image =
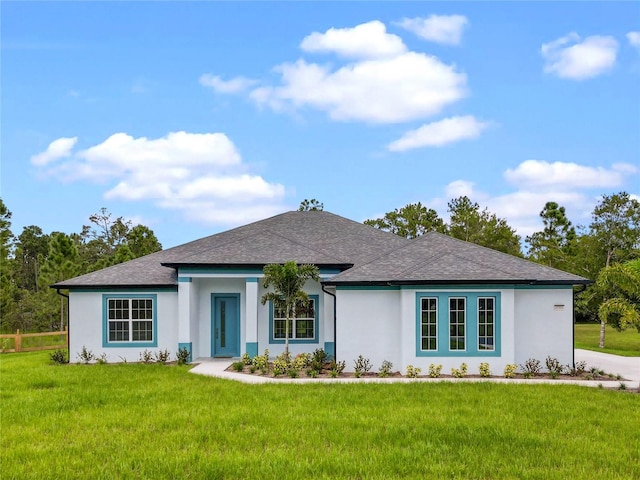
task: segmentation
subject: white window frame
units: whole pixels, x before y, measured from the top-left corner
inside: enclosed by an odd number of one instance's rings
[[[289,333],[290,335],[289,340],[312,341],[317,338],[316,325],[316,318],[318,314],[317,310],[318,304],[315,298],[310,296],[308,301],[313,303],[313,307],[314,317],[303,317],[291,319],[292,323]],[[299,321],[312,321],[313,335],[310,337],[297,337],[296,332],[297,334],[296,323]],[[286,317],[276,317],[277,308],[274,301],[272,308],[273,308],[272,322],[273,340],[278,341],[285,341],[286,339],[285,334],[281,337],[276,337],[276,321],[286,322]]]
[[[143,297],[122,297],[118,296],[110,297],[106,297],[106,326],[107,344],[149,344],[155,342],[154,334],[155,328],[155,307],[154,303],[155,299]],[[147,338],[140,340],[133,340],[134,332],[133,326],[134,322],[150,322],[150,330],[151,338]],[[127,323],[128,340],[117,339],[111,340],[110,336],[111,330],[110,325],[117,322]],[[150,312],[151,318],[134,318],[133,310]],[[111,311],[124,310],[127,314],[127,318],[111,318]],[[127,302],[128,305],[125,311],[122,307],[119,309],[115,306],[111,308],[111,302],[119,302],[117,301]],[[145,301],[145,307],[141,309],[139,307],[134,310],[133,303],[135,301]],[[146,302],[151,302],[150,307],[147,307]]]
[[[477,323],[478,327],[477,338],[477,349],[479,352],[484,351],[495,351],[496,331],[496,297],[488,296],[486,297],[477,297]],[[487,313],[492,312],[492,323],[486,323],[486,315],[483,323],[481,319],[483,313]],[[481,345],[481,339],[485,339],[485,341],[490,338],[492,340],[491,344],[492,348],[483,348]],[[480,301],[485,299],[485,310],[480,310]],[[488,300],[492,301],[492,307],[490,310],[486,308],[486,301]],[[486,330],[489,325],[491,326],[493,331],[492,335],[486,335],[487,330]],[[485,335],[480,335],[480,330],[481,326],[485,326]]]
[[[467,297],[448,297],[448,347],[450,352],[463,352],[467,350],[467,343],[466,339],[467,335]],[[462,349],[458,348],[454,349],[451,348],[451,341],[453,337],[458,338],[462,337],[464,344],[464,348]],[[463,312],[463,323],[458,322],[458,315],[456,315],[456,322],[451,324],[451,315],[454,311],[456,313]],[[463,301],[464,305],[462,310],[457,309],[457,303],[459,300]],[[451,301],[456,300],[456,310],[451,310]],[[464,333],[462,336],[458,334],[458,327],[462,325]],[[456,326],[456,335],[451,336],[451,327]]]
[[[438,313],[439,301],[438,297],[426,297],[420,297],[421,306],[420,307],[421,314],[420,333],[420,347],[421,351],[433,352],[438,350]],[[427,338],[427,343],[431,343],[428,341],[433,338],[435,339],[435,348],[423,348],[423,340]],[[426,311],[423,307],[425,299],[429,304],[431,300],[435,300],[435,311],[427,307]],[[428,330],[432,326],[435,330],[435,335],[423,335],[423,328],[426,326]],[[431,313],[435,313],[435,323],[431,323]],[[424,318],[425,312],[428,315],[429,321],[424,323]]]

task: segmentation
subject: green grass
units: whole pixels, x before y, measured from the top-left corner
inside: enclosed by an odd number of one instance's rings
[[[600,324],[575,324],[575,348],[585,349],[600,352],[633,357],[640,356],[640,333],[634,328],[630,328],[624,331],[620,332],[607,325],[605,332],[605,348],[599,348]]]
[[[248,385],[190,374],[188,367],[131,364],[49,366],[47,352],[2,355],[0,359],[1,413],[0,458],[3,478],[78,478],[97,479],[126,478],[269,479],[347,478],[423,478],[528,479],[633,478],[640,470],[640,454],[637,448],[640,394],[573,386],[434,383],[383,384]]]

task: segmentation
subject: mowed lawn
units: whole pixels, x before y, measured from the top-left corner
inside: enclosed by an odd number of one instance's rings
[[[640,333],[634,328],[629,328],[621,332],[607,325],[605,331],[605,349],[599,348],[600,324],[575,324],[574,328],[575,333],[574,342],[575,348],[585,349],[624,356],[640,356]]]
[[[383,384],[248,385],[188,374],[189,367],[129,364],[49,366],[47,352],[0,355],[1,411],[0,459],[3,479],[22,478],[105,478],[299,479],[332,478],[366,479],[417,478],[531,479],[636,478],[640,470],[637,427],[640,423],[640,394],[574,386],[439,383]]]

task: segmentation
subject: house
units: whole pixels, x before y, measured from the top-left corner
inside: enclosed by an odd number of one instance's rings
[[[290,260],[319,266],[321,282],[309,281],[304,288],[312,300],[306,308],[300,308],[290,335],[290,349],[293,354],[322,348],[351,366],[359,354],[369,358],[375,366],[389,359],[402,372],[410,364],[426,369],[430,363],[442,364],[446,370],[466,362],[472,372],[484,361],[495,371],[501,371],[507,363],[524,363],[529,357],[543,360],[548,354],[566,364],[573,364],[573,286],[591,283],[587,279],[434,232],[409,240],[324,211],[299,212],[295,210],[59,283],[52,287],[69,291],[69,344],[72,358],[83,346],[97,354],[106,354],[109,361],[138,360],[141,351],[186,348],[193,357],[237,357],[246,352],[253,356],[268,348],[272,356],[284,350],[284,321],[280,309],[269,303],[261,305],[263,267],[270,263],[283,263]]]

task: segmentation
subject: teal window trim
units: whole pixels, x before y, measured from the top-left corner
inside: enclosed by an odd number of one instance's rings
[[[416,357],[501,357],[501,293],[496,291],[439,291],[416,292]],[[466,350],[450,350],[449,337],[449,298],[465,298],[465,344]],[[437,350],[421,350],[422,319],[421,302],[422,298],[437,298]],[[494,298],[494,350],[479,350],[479,342],[478,307],[480,298]]]
[[[319,341],[319,333],[318,329],[319,325],[319,312],[320,308],[319,299],[319,295],[307,295],[315,301],[314,336],[312,339],[299,339],[289,338],[289,344],[317,344]],[[278,339],[274,338],[274,307],[273,302],[269,302],[269,344],[284,344],[286,339]],[[293,328],[295,328],[294,324]]]
[[[158,321],[157,312],[157,294],[108,294],[104,293],[102,297],[103,337],[102,348],[122,348],[157,347],[157,325]],[[153,339],[150,343],[149,341],[109,342],[109,332],[108,303],[109,299],[127,299],[131,300],[144,299],[151,299],[153,315],[152,324]],[[129,319],[130,323],[134,319]]]

